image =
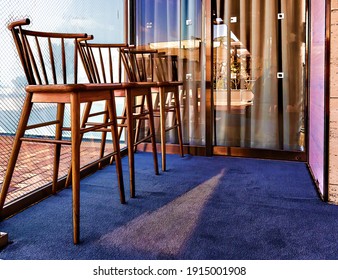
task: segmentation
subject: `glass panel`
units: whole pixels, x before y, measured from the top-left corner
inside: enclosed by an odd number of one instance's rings
[[[206,96],[201,88],[202,83],[201,68],[201,48],[203,39],[202,36],[202,1],[190,0],[138,0],[136,3],[137,16],[136,21],[137,31],[136,29],[137,46],[147,47],[169,55],[177,56],[179,67],[179,79],[186,82],[180,93],[183,136],[184,142],[194,145],[205,145],[205,111],[201,105]],[[173,143],[177,143],[176,131],[172,130],[168,132],[167,141]]]
[[[102,0],[98,3],[88,0],[62,0],[54,1],[34,0],[30,1],[20,0],[14,2],[10,0],[0,0],[0,26],[1,36],[0,53],[1,57],[0,74],[0,188],[2,184],[4,174],[10,154],[14,135],[16,130],[25,96],[24,88],[27,84],[15,47],[11,34],[6,25],[12,21],[28,17],[31,21],[30,29],[54,32],[77,32],[93,34],[96,42],[107,42],[120,43],[125,41],[124,26],[124,6],[125,0]],[[53,149],[51,145],[35,144],[24,143],[20,155],[14,174],[7,202],[11,201],[50,182],[51,182]],[[87,141],[83,144],[81,160],[82,166],[99,158],[99,145],[96,139],[100,138],[101,134],[91,135],[86,134]],[[54,119],[56,114],[55,106],[48,106],[44,105],[38,106],[34,105],[30,123],[34,123],[43,115],[46,121]],[[70,148],[62,148],[60,177],[66,175],[69,167],[70,155]],[[54,127],[36,129],[30,132],[35,136],[47,136],[54,135]],[[79,78],[79,82],[88,82],[83,72]],[[69,119],[69,109],[67,107],[65,119]],[[122,110],[123,103],[119,103],[120,107],[118,110]],[[108,145],[107,150],[112,149],[112,145]],[[70,136],[65,132],[64,137]]]
[[[214,49],[214,120],[215,129],[214,144],[222,146],[242,147],[294,151],[303,151],[304,147],[305,57],[305,0],[240,0],[214,1],[213,39]]]

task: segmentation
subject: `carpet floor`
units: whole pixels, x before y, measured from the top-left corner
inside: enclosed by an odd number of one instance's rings
[[[136,198],[129,199],[128,166],[128,158],[123,159],[124,176],[127,204],[121,205],[119,201],[114,165],[106,167],[81,181],[81,242],[77,245],[72,244],[71,188],[67,189],[47,199],[0,223],[0,230],[9,234],[10,244],[0,252],[0,259],[17,260],[23,259],[30,260],[45,259],[49,260],[146,259],[230,260],[331,259],[338,259],[338,207],[320,201],[305,163],[239,158],[186,156],[182,158],[176,155],[168,155],[167,162],[168,170],[154,176],[152,161],[152,154],[138,152],[135,156],[136,178]]]

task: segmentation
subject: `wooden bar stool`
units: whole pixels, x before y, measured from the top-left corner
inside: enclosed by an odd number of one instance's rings
[[[122,56],[122,60],[124,63],[129,81],[141,83],[144,82],[155,81],[156,85],[152,87],[151,92],[156,93],[154,109],[154,116],[160,118],[161,151],[162,167],[162,171],[166,171],[166,132],[173,129],[177,129],[178,140],[180,149],[180,154],[183,158],[184,153],[183,148],[182,131],[180,111],[179,88],[184,83],[178,80],[177,56],[170,56],[161,54],[154,50],[139,50],[132,48],[125,48],[121,50]],[[172,126],[166,127],[166,118],[171,111],[175,116]],[[138,136],[138,128],[136,132]]]
[[[117,117],[120,121],[118,124],[119,128],[119,138],[122,134],[122,128],[126,128],[127,132],[127,139],[130,181],[130,196],[135,198],[135,174],[134,151],[135,147],[140,143],[147,140],[151,141],[155,174],[159,174],[157,156],[152,102],[151,89],[157,83],[132,83],[122,83],[122,87],[120,91],[115,91],[115,97],[125,97],[125,106],[122,114]],[[88,78],[91,83],[108,83],[120,82],[122,73],[121,64],[120,48],[126,46],[117,44],[107,44],[89,43],[88,40],[78,39],[80,56],[85,68]],[[149,127],[150,133],[141,139],[138,139],[137,130],[141,122],[147,122]],[[88,102],[86,112],[89,112],[83,116],[83,126],[85,127],[89,124],[88,119],[94,115],[89,113],[91,104]],[[103,155],[106,139],[106,134],[103,134],[101,144],[101,158]],[[96,116],[100,114],[106,119],[108,119],[107,110],[93,114]]]
[[[73,215],[73,243],[78,244],[80,236],[80,147],[82,135],[87,132],[96,131],[109,127],[112,135],[114,148],[114,155],[121,203],[125,203],[121,158],[117,128],[116,111],[114,95],[115,90],[121,89],[121,84],[77,84],[78,67],[77,62],[78,49],[77,44],[77,39],[89,37],[85,34],[55,33],[26,30],[21,27],[30,23],[29,18],[11,23],[8,27],[12,33],[18,53],[21,62],[29,85],[26,88],[26,95],[10,158],[5,175],[0,197],[0,212],[3,208],[21,146],[23,141],[50,143],[55,145],[53,179],[52,193],[55,193],[59,167],[61,145],[71,145],[72,155],[71,159],[72,177]],[[80,121],[80,104],[97,101],[106,101],[109,119],[102,123],[81,128]],[[31,125],[27,125],[34,103],[56,104],[57,112],[55,121],[49,121]],[[38,138],[24,136],[27,130],[55,125],[55,136],[51,138]],[[71,128],[64,127],[64,112],[65,104],[70,104]],[[62,131],[71,131],[71,140],[63,139]],[[67,60],[71,56],[73,65]],[[72,83],[67,82],[72,79]]]
[[[183,158],[184,154],[183,147],[181,116],[180,111],[180,98],[179,94],[181,85],[183,87],[183,82],[178,80],[178,57],[171,55],[164,55],[156,53],[153,57],[154,61],[154,71],[157,82],[158,90],[158,102],[159,110],[155,110],[155,116],[159,116],[160,120],[161,141],[162,163],[162,170],[166,171],[166,132],[176,128],[177,132],[180,154]],[[166,126],[166,120],[169,113],[173,113],[174,117],[171,125]]]

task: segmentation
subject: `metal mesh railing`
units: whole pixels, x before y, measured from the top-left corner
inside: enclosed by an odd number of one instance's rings
[[[50,1],[38,0],[27,1],[23,0],[16,1],[6,0],[0,0],[0,32],[1,36],[0,53],[1,60],[0,69],[0,186],[2,186],[3,178],[6,168],[25,96],[24,88],[27,84],[15,47],[12,36],[7,27],[9,23],[15,20],[26,18],[31,19],[31,29],[54,32],[75,32],[93,34],[98,42],[106,41],[116,43],[123,43],[124,37],[123,30],[123,0],[115,1],[106,0],[99,3],[88,0],[54,0]],[[11,184],[10,191],[6,203],[10,202],[50,182],[52,174],[52,168],[53,146],[48,145],[23,143]],[[98,158],[99,154],[99,144],[95,135],[87,135],[82,147],[81,164],[85,165]],[[55,119],[56,111],[55,106],[41,104],[33,107],[30,123],[37,123],[42,116],[45,121]],[[70,164],[70,147],[62,148],[60,177],[66,175]],[[31,133],[37,136],[47,136],[54,135],[54,127],[35,129]],[[79,82],[87,82],[84,72],[80,71]],[[65,120],[69,119],[69,107],[66,107]],[[112,145],[107,145],[107,152],[112,150]],[[118,102],[119,106],[122,107],[122,103]],[[123,108],[117,108],[119,112]],[[65,137],[69,136],[66,131]]]

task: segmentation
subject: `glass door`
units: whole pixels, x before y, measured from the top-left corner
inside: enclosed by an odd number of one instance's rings
[[[306,0],[213,0],[213,72],[214,146],[303,152],[305,148],[305,122],[306,96],[305,92],[306,70]]]
[[[176,58],[178,63],[178,79],[184,82],[180,92],[180,98],[183,138],[184,144],[199,147],[204,146],[206,142],[205,123],[205,117],[206,113],[205,104],[205,96],[203,75],[201,66],[203,62],[202,48],[204,43],[203,24],[204,11],[203,9],[204,1],[200,0],[136,0],[136,43],[137,47],[154,49],[163,54],[169,55]],[[172,130],[167,133],[167,144],[178,144],[176,132]],[[167,117],[168,127],[174,118]],[[159,123],[155,122],[155,129],[159,130]]]

